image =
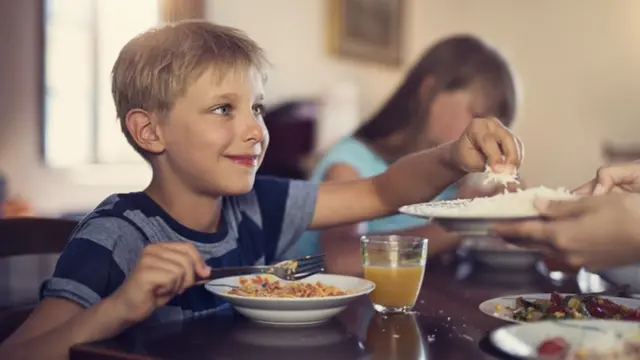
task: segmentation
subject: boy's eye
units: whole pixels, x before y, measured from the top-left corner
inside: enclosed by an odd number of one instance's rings
[[[259,116],[264,116],[266,111],[266,107],[262,104],[257,104],[253,106],[254,115],[255,114]]]
[[[228,115],[231,113],[232,109],[231,105],[227,104],[223,105],[221,105],[216,107],[211,110],[214,114],[223,116]]]

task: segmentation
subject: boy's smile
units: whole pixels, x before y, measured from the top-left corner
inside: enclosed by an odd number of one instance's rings
[[[234,163],[243,166],[251,168],[257,168],[259,164],[260,156],[260,154],[253,155],[249,154],[245,154],[247,155],[225,155],[225,157],[232,161]]]

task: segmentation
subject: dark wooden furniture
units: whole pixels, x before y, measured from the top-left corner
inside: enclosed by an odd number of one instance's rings
[[[60,253],[66,244],[73,230],[76,226],[78,222],[74,220],[47,218],[36,218],[27,217],[23,218],[14,218],[0,219],[0,258],[22,255],[51,254]]]
[[[315,142],[315,131],[318,108],[318,103],[310,100],[306,101],[300,100],[281,104],[273,108],[265,116],[265,123],[270,135],[269,149],[266,153],[258,173],[264,175],[268,175],[296,179],[307,179],[307,172],[302,163],[306,157],[312,153]]]
[[[0,217],[1,219],[4,215],[4,209],[7,196],[7,182],[2,172],[0,172]]]
[[[38,299],[38,280],[33,283],[33,279],[40,279],[51,275],[51,268],[41,267],[42,260],[46,262],[52,258],[46,255],[61,253],[78,221],[71,220],[46,218],[8,218],[0,220],[0,274],[3,279],[4,288],[0,300],[0,342],[13,332],[29,315]],[[21,270],[29,269],[28,273],[11,271],[16,266]]]
[[[368,298],[362,298],[351,306],[334,321],[315,328],[282,329],[257,325],[237,315],[216,315],[182,323],[166,324],[151,328],[133,330],[114,339],[97,343],[76,346],[71,351],[71,360],[121,359],[234,359],[341,359],[408,360],[419,359],[424,354],[430,359],[459,359],[464,360],[509,359],[489,345],[486,339],[487,332],[508,323],[482,314],[478,309],[479,302],[502,295],[542,292],[548,292],[555,289],[566,292],[579,291],[576,281],[557,287],[534,270],[516,271],[479,268],[471,263],[447,264],[431,260],[413,316],[381,316],[374,313]]]

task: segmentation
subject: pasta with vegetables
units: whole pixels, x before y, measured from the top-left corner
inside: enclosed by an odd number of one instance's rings
[[[350,292],[337,287],[319,282],[312,283],[302,282],[290,282],[284,283],[278,280],[272,280],[268,277],[262,276],[257,276],[254,278],[241,278],[239,286],[228,291],[229,294],[241,296],[254,297],[283,298],[304,298],[321,297],[340,296],[349,294]]]

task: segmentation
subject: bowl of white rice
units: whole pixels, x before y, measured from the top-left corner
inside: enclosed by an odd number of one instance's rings
[[[398,210],[402,213],[418,217],[431,219],[447,230],[467,236],[488,236],[491,224],[498,221],[518,221],[528,219],[540,218],[540,214],[534,206],[534,199],[541,198],[551,200],[574,200],[581,197],[563,188],[553,189],[541,186],[513,192],[507,192],[493,196],[454,200],[429,202],[404,206]]]

